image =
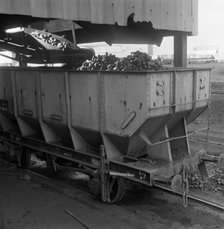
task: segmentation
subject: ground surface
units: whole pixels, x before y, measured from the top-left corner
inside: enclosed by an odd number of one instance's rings
[[[1,221],[0,228],[5,229],[23,228],[24,229],[44,229],[75,228],[79,229],[86,228],[94,229],[103,228],[130,228],[155,229],[160,228],[169,229],[182,229],[223,228],[224,224],[224,217],[222,212],[200,205],[191,201],[188,208],[183,208],[181,202],[181,198],[154,189],[150,189],[135,185],[128,191],[126,196],[119,205],[110,205],[104,204],[90,195],[81,191],[66,186],[57,180],[49,181],[31,174],[27,175],[24,171],[11,167],[0,161],[1,166],[0,175],[0,211]],[[67,210],[73,214],[76,220],[64,211]]]
[[[207,131],[199,132],[191,137],[190,138],[190,145],[192,153],[202,149],[207,149],[209,154],[215,155],[219,155],[224,152],[224,63],[212,63],[208,64],[201,64],[196,66],[192,65],[194,67],[212,67],[212,71],[211,98],[211,102],[210,109],[205,112],[200,116],[191,124],[188,127],[189,130],[197,130],[209,126],[210,129],[207,136]],[[191,180],[190,190],[195,193],[194,194],[202,197],[224,206],[224,173],[222,170],[218,169],[216,165],[212,163],[207,163],[208,172],[209,178],[203,178],[198,174],[193,175],[193,181]]]

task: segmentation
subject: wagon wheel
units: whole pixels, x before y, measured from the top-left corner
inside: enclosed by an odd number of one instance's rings
[[[108,178],[108,194],[110,198],[110,203],[114,203],[120,201],[123,197],[125,193],[124,178],[120,177],[116,177],[110,176]]]
[[[6,149],[4,153],[4,158],[9,162],[15,162],[16,160],[16,150],[15,145],[9,144],[11,145],[5,146],[7,147],[7,151]]]

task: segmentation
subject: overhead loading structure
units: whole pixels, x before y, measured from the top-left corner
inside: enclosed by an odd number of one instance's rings
[[[223,157],[213,157],[201,152],[192,157],[190,152],[188,138],[191,133],[187,132],[187,125],[200,115],[208,107],[210,100],[210,85],[211,69],[198,69],[178,68],[156,71],[131,71],[127,72],[103,71],[79,71],[57,68],[42,68],[14,67],[14,68],[0,68],[0,120],[2,128],[0,135],[3,146],[9,145],[7,154],[16,154],[22,166],[29,164],[31,151],[48,159],[55,169],[63,168],[61,163],[62,159],[72,162],[71,168],[80,168],[92,178],[90,184],[95,193],[101,192],[102,201],[115,202],[122,198],[124,191],[124,180],[129,179],[152,186],[156,182],[170,182],[174,190],[179,189],[178,184],[183,187],[184,201],[187,196],[187,174],[205,168],[203,163],[207,160],[216,161],[223,167]],[[66,39],[70,39],[69,34],[73,34],[77,43],[92,38],[83,34],[93,33],[93,38],[99,40],[106,40],[106,31],[111,32],[111,39],[127,41],[134,40],[139,44],[144,40],[159,42],[163,36],[175,35],[175,66],[186,65],[186,36],[196,34],[197,8],[197,1],[98,1],[46,1],[46,5],[42,5],[42,12],[37,11],[40,1],[22,1],[27,3],[26,8],[20,10],[19,5],[15,4],[13,13],[18,15],[18,26],[28,27],[31,20],[32,27],[38,29],[54,28],[57,34],[59,29],[64,31]],[[67,28],[65,21],[51,21],[55,18],[69,19],[76,28],[72,30]],[[1,1],[0,6],[6,3],[3,17],[11,18],[7,8],[7,1]],[[127,36],[136,31],[135,37]],[[5,22],[8,30],[10,26]],[[94,36],[94,29],[98,32]],[[45,4],[45,0],[40,3]]]
[[[12,1],[2,0],[0,3],[0,13],[1,25],[0,36],[2,49],[10,47],[5,47],[3,41],[10,44],[14,42],[20,44],[19,52],[24,53],[29,47],[32,48],[33,44],[29,44],[29,37],[25,36],[28,40],[24,45],[22,40],[6,34],[5,30],[10,28],[21,27],[29,27],[42,30],[47,30],[52,33],[63,35],[69,40],[76,43],[80,43],[104,41],[109,44],[116,43],[133,43],[155,44],[160,45],[161,41],[164,36],[175,36],[175,66],[181,66],[186,65],[186,55],[187,35],[197,35],[198,5],[197,0],[178,0],[180,1],[170,0],[166,1],[160,0],[140,0],[136,1],[124,0],[69,0],[44,0],[40,1],[34,0],[16,0]],[[36,55],[43,56],[43,51],[34,47]],[[24,47],[25,51],[20,48]],[[8,42],[7,38],[11,38]],[[75,30],[75,33],[71,32]]]

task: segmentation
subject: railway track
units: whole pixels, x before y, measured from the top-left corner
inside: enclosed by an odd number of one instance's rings
[[[223,211],[224,210],[224,206],[219,205],[208,201],[197,197],[192,195],[188,195],[188,199],[192,200],[205,205],[211,207],[218,209]],[[153,185],[157,188],[166,192],[176,194],[174,195],[182,196],[182,193],[178,192],[174,193],[173,192],[171,189],[155,184],[157,185]]]
[[[224,146],[224,143],[221,142],[208,140],[208,141],[206,139],[200,138],[195,139],[191,138],[190,141],[195,143],[199,141],[205,144],[208,142],[209,144],[211,144],[219,146]]]
[[[188,199],[199,203],[203,205],[223,211],[224,210],[224,206],[218,205],[220,204],[213,203],[201,198],[197,197],[193,195],[188,195]],[[68,188],[71,190],[74,190],[75,192],[79,192],[89,196],[93,198],[95,198],[95,196],[89,192],[80,188],[74,187],[74,186],[61,181],[59,181],[59,184],[61,187]],[[50,182],[52,182],[56,180],[48,176],[32,170],[28,169],[24,169],[22,170],[29,174],[34,176],[39,177]],[[154,184],[154,188],[155,188],[164,192],[181,197],[182,197],[182,193],[178,192],[176,192],[174,193],[171,189],[159,184]],[[113,204],[120,208],[126,211],[133,213],[136,211],[130,210],[130,208],[127,208],[122,205],[118,204]],[[16,164],[11,163],[3,159],[0,159],[2,161],[9,164],[9,165],[17,167],[16,166]],[[4,173],[1,173],[1,170],[0,173],[0,174],[4,175]],[[9,173],[5,173],[6,176]],[[131,192],[131,190],[128,191]],[[55,186],[57,189],[56,185]]]
[[[65,188],[67,188],[72,191],[84,194],[86,197],[86,195],[92,198],[96,198],[96,196],[87,191],[80,188],[74,187],[74,185],[72,185],[62,181],[63,180],[57,180],[45,174],[34,171],[30,169],[21,169],[23,172],[20,173],[22,174],[24,172],[28,174],[31,176],[35,176],[43,179],[51,183],[52,184],[51,185],[55,187],[55,189],[58,189],[58,183],[62,189]],[[113,204],[115,205],[121,209],[129,212],[134,213],[133,211],[118,204]],[[15,167],[17,167],[17,165],[6,160],[2,159],[0,159],[0,161],[4,161],[3,162]],[[17,175],[19,176],[20,174],[10,173],[6,172],[6,173],[0,171],[0,175]],[[57,185],[53,184],[52,183],[54,182],[57,181]],[[63,193],[65,194],[64,191]]]
[[[217,95],[218,94],[219,95],[220,94],[224,95],[224,89],[212,89],[211,94]]]

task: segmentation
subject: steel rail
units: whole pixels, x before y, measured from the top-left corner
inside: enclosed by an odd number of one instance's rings
[[[207,141],[207,140],[200,138],[196,139],[190,138],[190,141],[197,142],[199,141],[205,143],[206,145]],[[210,141],[209,139],[208,143],[221,146],[224,146],[224,143],[219,142],[215,141]]]
[[[189,195],[188,196],[189,199],[200,203],[208,206],[213,207],[219,210],[224,210],[224,206],[219,205],[205,200],[195,196]],[[168,192],[174,195],[183,196],[182,193],[178,192],[174,192],[170,189],[157,184],[154,184],[153,187],[157,188],[166,192]],[[54,180],[44,175],[38,173],[31,170],[25,169],[28,173],[38,176],[45,179],[49,181],[53,181]],[[96,197],[94,195],[90,193],[74,187],[70,185],[62,183],[63,186],[66,186],[70,188],[85,194]],[[122,208],[123,209],[130,211],[130,210],[120,206],[120,205],[115,204],[118,206]]]
[[[209,206],[213,207],[220,210],[224,210],[224,206],[219,205],[205,200],[195,196],[189,195],[188,194],[188,198],[195,201],[203,204]],[[173,194],[175,195],[182,196],[182,193],[178,192],[174,192],[170,189],[166,187],[156,184],[154,184],[154,187],[162,190]]]
[[[51,185],[56,188],[59,188],[59,185],[62,188],[69,188],[70,190],[74,190],[75,192],[79,192],[81,194],[86,195],[92,198],[96,198],[96,196],[95,195],[91,193],[81,189],[68,184],[63,182],[64,181],[55,180],[55,179],[42,174],[31,170],[29,169],[21,169],[31,175],[41,178],[47,181],[48,183],[49,181]],[[124,207],[118,204],[112,204],[119,208],[128,212],[135,213],[134,211]],[[8,161],[4,159],[0,158],[0,161],[3,161],[7,163],[12,166],[17,167],[17,165]],[[56,181],[59,182],[58,186],[53,183],[51,183]],[[65,192],[61,191],[59,192],[64,193],[62,194],[66,195]],[[1,174],[4,175],[8,175],[6,174]]]
[[[215,208],[219,210],[224,210],[224,206],[219,205],[205,200],[195,196],[189,195],[188,196],[189,199],[211,207]],[[174,195],[183,196],[182,193],[178,192],[174,192],[170,189],[161,185],[157,184],[154,184],[153,187],[164,191],[170,193]],[[44,175],[33,171],[28,169],[24,169],[24,171],[44,179],[50,182],[53,181],[55,180]],[[67,187],[74,190],[84,194],[86,194],[92,197],[94,196],[95,197],[94,195],[88,192],[84,191],[80,189],[64,183],[60,183],[62,186]],[[3,159],[0,159],[0,160],[5,162],[13,166],[17,166],[16,165]],[[115,204],[117,206],[127,211],[132,212],[132,211],[122,206]]]

